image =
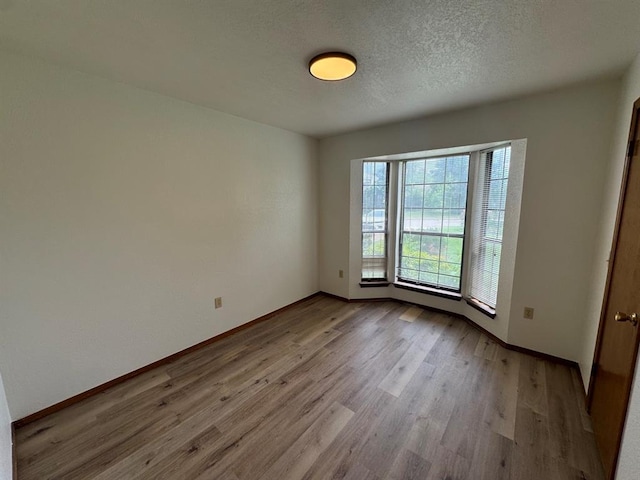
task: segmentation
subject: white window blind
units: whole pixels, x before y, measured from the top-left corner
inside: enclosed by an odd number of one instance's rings
[[[475,194],[475,209],[471,232],[472,248],[470,285],[469,296],[494,310],[496,306],[500,264],[505,216],[506,203],[511,151],[511,146],[507,145],[481,152],[477,183],[478,187]]]
[[[363,162],[362,203],[362,281],[378,281],[387,279],[387,256],[388,192],[389,164],[385,162]]]

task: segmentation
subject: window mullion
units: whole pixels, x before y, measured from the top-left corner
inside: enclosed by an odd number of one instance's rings
[[[387,270],[387,278],[395,281],[397,269],[398,255],[401,234],[399,234],[401,226],[400,206],[401,204],[400,200],[401,190],[399,187],[401,179],[401,162],[389,162],[389,180],[388,203],[388,223],[387,227],[388,233],[388,240],[387,244],[388,250],[387,257],[388,261]]]

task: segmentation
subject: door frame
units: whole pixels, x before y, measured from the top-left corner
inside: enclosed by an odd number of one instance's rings
[[[611,281],[614,263],[618,245],[622,211],[628,186],[631,159],[640,147],[640,140],[633,138],[639,121],[640,98],[634,102],[628,139],[625,148],[625,159],[618,202],[614,232],[609,258],[607,274],[594,355],[590,377],[587,399],[587,409],[590,414],[593,398],[593,390],[597,367],[602,348],[602,340],[607,311],[609,304]],[[634,362],[631,373],[631,380],[625,393],[626,399],[624,410],[624,419],[617,437],[615,459],[611,478],[615,478],[615,474],[618,466],[619,457],[623,434],[627,419],[630,397],[638,361],[637,361],[640,344],[640,335],[636,335],[636,341],[634,349]]]

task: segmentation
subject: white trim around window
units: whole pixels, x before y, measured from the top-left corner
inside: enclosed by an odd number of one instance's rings
[[[349,298],[369,298],[384,297],[397,298],[440,309],[463,314],[482,325],[488,318],[498,315],[508,316],[511,305],[511,296],[523,179],[526,140],[516,140],[509,142],[500,142],[446,150],[418,152],[352,161],[351,176],[351,230],[349,272]],[[403,203],[403,166],[405,161],[423,158],[450,157],[469,154],[469,165],[465,228],[466,235],[462,258],[459,289],[440,289],[435,286],[404,282],[397,277],[400,264],[400,238],[403,225],[401,207]],[[470,274],[472,270],[471,235],[477,210],[481,152],[512,143],[511,164],[504,216],[504,239],[502,249],[502,260],[499,265],[499,279],[497,299],[495,309],[470,299]],[[362,169],[363,161],[388,163],[387,239],[387,280],[376,285],[366,284],[362,278]],[[469,302],[458,302],[466,297]]]

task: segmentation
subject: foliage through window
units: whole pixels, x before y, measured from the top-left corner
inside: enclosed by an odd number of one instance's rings
[[[413,160],[404,162],[401,204],[401,218],[399,260],[397,278],[402,281],[460,292],[465,231],[469,162],[469,155],[454,156]]]
[[[362,280],[367,281],[378,281],[387,279],[387,238],[388,192],[389,164],[384,162],[363,162],[362,203]]]

